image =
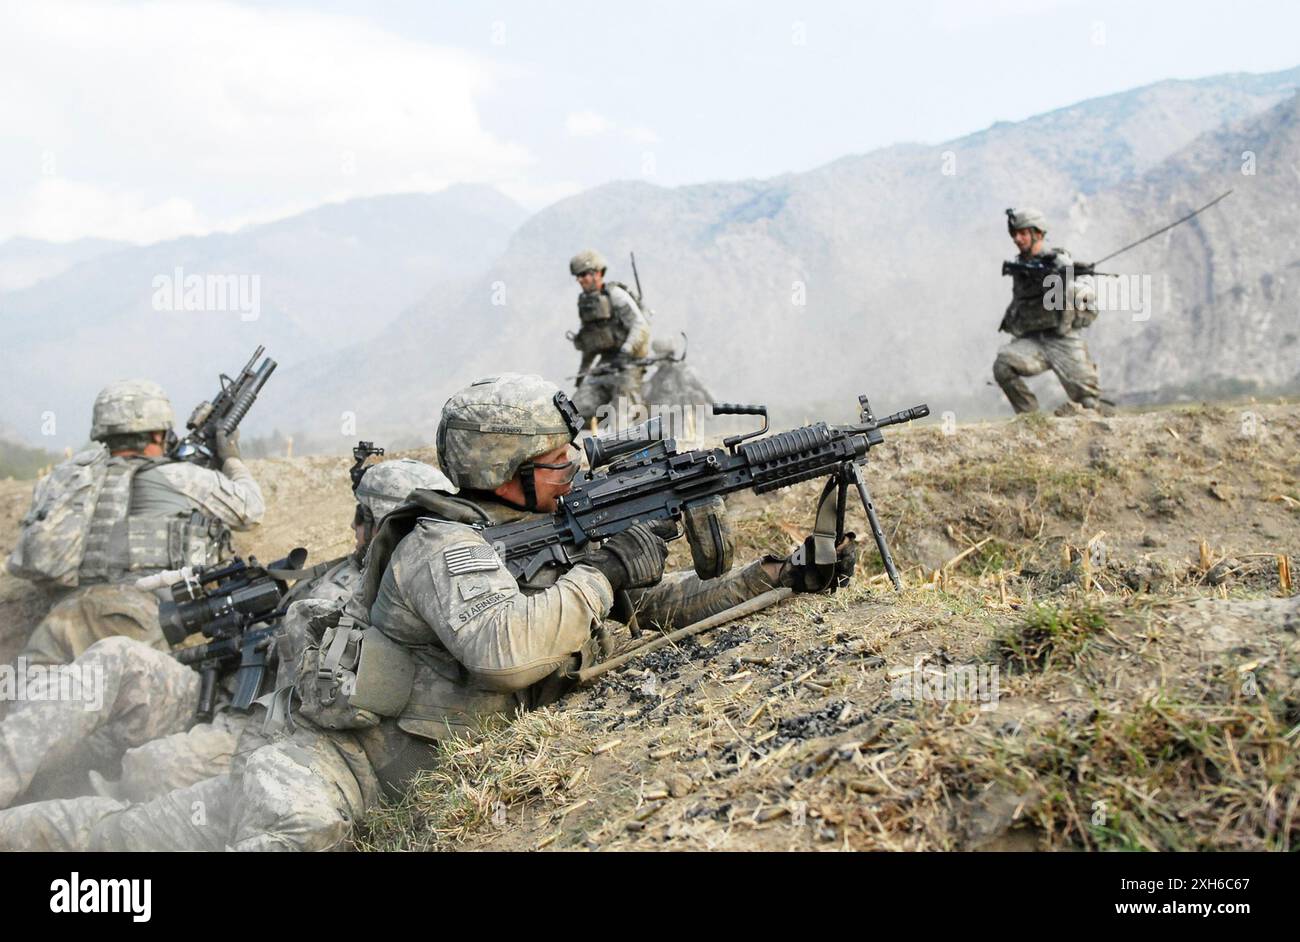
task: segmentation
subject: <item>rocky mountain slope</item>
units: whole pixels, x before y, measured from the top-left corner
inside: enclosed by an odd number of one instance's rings
[[[235,234],[173,242],[90,260],[25,290],[0,295],[0,316],[10,368],[0,374],[0,426],[8,436],[56,448],[79,444],[94,390],[112,376],[148,372],[169,387],[181,415],[259,342],[283,365],[247,424],[250,436],[278,430],[313,450],[340,451],[359,436],[410,445],[431,440],[435,414],[448,393],[471,379],[508,369],[533,370],[566,382],[578,360],[563,334],[574,327],[576,290],[565,263],[578,247],[598,245],[612,260],[611,277],[631,280],[626,253],[635,249],[658,336],[690,335],[690,361],[720,399],[767,401],[781,420],[798,421],[815,411],[841,416],[859,393],[922,400],[964,419],[1008,410],[989,375],[1009,286],[997,268],[1010,251],[1003,209],[1037,203],[1051,218],[1051,239],[1086,260],[1142,235],[1232,185],[1238,192],[1205,217],[1115,262],[1114,270],[1148,278],[1154,314],[1137,321],[1126,312],[1105,315],[1090,331],[1107,393],[1121,402],[1292,388],[1296,384],[1294,267],[1297,263],[1295,102],[1300,70],[1159,83],[934,145],[898,145],[776,178],[665,189],[645,180],[610,184],[557,203],[515,228],[523,213],[493,192],[472,188],[343,204]],[[186,272],[231,271],[261,274],[261,315],[161,313],[151,309],[151,279],[179,267]],[[1048,376],[1037,383],[1049,408],[1059,394]],[[48,412],[59,422],[55,440],[39,433]],[[1251,176],[1242,173],[1246,151],[1254,153]]]
[[[5,344],[6,369],[0,373],[0,422],[13,436],[49,447],[78,446],[88,430],[90,404],[97,389],[113,378],[145,374],[165,385],[182,422],[194,403],[213,394],[217,372],[237,370],[259,343],[285,368],[362,342],[447,281],[487,267],[526,213],[490,187],[460,186],[438,193],[375,197],[326,206],[283,220],[242,230],[130,248],[89,259],[24,290],[0,294],[0,328]],[[182,304],[185,278],[228,275],[258,279],[240,283],[239,305],[231,294],[224,310],[155,309],[158,277],[171,280]],[[271,431],[277,424],[279,378],[247,421],[250,434]],[[42,434],[43,413],[53,412],[59,428],[53,437]]]
[[[16,237],[0,243],[0,293],[24,289],[61,273],[79,263],[104,254],[129,247],[126,243],[89,238],[66,243],[54,243],[30,238]]]
[[[1211,358],[1218,334],[1201,322],[1225,317],[1229,295],[1203,296],[1205,251],[1222,254],[1262,208],[1274,235],[1256,250],[1252,267],[1282,273],[1290,263],[1297,216],[1266,207],[1291,178],[1286,124],[1300,69],[1268,76],[1225,76],[1194,82],[1169,82],[1095,100],[935,146],[899,145],[779,178],[664,189],[646,181],[610,184],[561,202],[529,219],[487,273],[408,312],[385,334],[346,359],[357,369],[348,377],[338,356],[334,367],[283,379],[292,400],[290,425],[330,428],[345,403],[365,403],[373,434],[431,433],[432,417],[449,391],[474,378],[507,369],[531,369],[559,379],[573,372],[578,358],[563,336],[575,324],[574,288],[565,261],[579,247],[598,245],[611,259],[611,277],[632,280],[626,255],[635,249],[659,335],[689,334],[691,361],[722,399],[789,404],[796,412],[887,390],[903,401],[919,396],[962,417],[1006,410],[989,375],[1009,283],[998,275],[1000,260],[1012,253],[1002,210],[1011,205],[1037,204],[1053,219],[1051,237],[1086,259],[1135,238],[1208,198],[1240,164],[1241,134],[1233,123],[1249,119],[1261,153],[1258,175],[1197,228],[1178,232],[1163,254],[1125,258],[1146,267],[1118,269],[1169,276],[1172,309],[1201,304],[1201,318],[1166,317],[1146,323],[1141,344],[1113,317],[1093,329],[1107,389],[1119,398],[1191,382],[1218,370],[1236,379],[1285,378],[1287,357],[1255,332],[1236,333],[1230,357]],[[1137,367],[1157,346],[1162,376],[1146,375]],[[1295,305],[1278,304],[1276,318],[1296,317]],[[317,378],[325,372],[337,378],[325,391]]]

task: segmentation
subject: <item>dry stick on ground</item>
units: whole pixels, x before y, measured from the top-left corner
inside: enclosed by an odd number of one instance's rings
[[[578,684],[586,683],[604,674],[621,667],[632,659],[685,638],[760,611],[783,600],[792,594],[792,590],[783,587],[773,589],[751,599],[683,628],[654,639],[634,649],[600,664],[580,671],[577,676]]]
[[[993,537],[988,537],[972,545],[946,562],[941,568],[945,571],[949,570],[959,562],[991,541]]]

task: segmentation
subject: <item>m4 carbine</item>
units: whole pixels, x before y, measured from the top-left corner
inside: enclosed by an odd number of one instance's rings
[[[1095,270],[1095,266],[1103,263],[1138,246],[1191,219],[1215,205],[1233,192],[1229,190],[1203,206],[1159,229],[1106,255],[1094,263],[1074,262],[1068,266],[1058,266],[1047,261],[1052,255],[1040,255],[1026,261],[1020,260],[1004,261],[1002,267],[1002,276],[1024,274],[1045,276],[1054,272],[1062,271],[1071,276],[1084,276],[1093,275],[1107,277],[1120,277],[1114,273],[1099,272]]]
[[[682,331],[681,336],[683,340],[680,352],[675,351],[638,358],[616,358],[611,362],[604,361],[588,370],[573,377],[581,385],[581,380],[615,374],[629,368],[644,368],[663,363],[680,363],[686,361],[687,349],[687,335]]]
[[[925,417],[930,409],[923,404],[877,420],[865,396],[859,396],[859,422],[847,425],[816,424],[760,438],[769,429],[766,406],[714,404],[714,415],[751,415],[763,417],[762,429],[724,439],[722,447],[678,452],[674,439],[662,439],[657,418],[620,434],[584,440],[590,470],[577,481],[552,516],[482,527],[482,534],[516,577],[531,578],[548,563],[567,566],[581,562],[589,548],[638,523],[665,519],[685,522],[697,574],[704,580],[722,575],[730,565],[730,547],[709,545],[710,539],[721,540],[720,529],[708,516],[720,509],[722,496],[746,489],[761,494],[817,478],[826,478],[813,533],[796,552],[796,563],[834,570],[837,546],[843,538],[848,489],[857,488],[885,568],[896,590],[902,587],[861,470],[870,448],[882,443],[881,428]],[[562,410],[574,410],[562,392],[555,399]]]
[[[271,649],[284,612],[280,606],[287,590],[287,582],[300,574],[308,553],[299,547],[283,559],[263,568],[253,556],[246,562],[237,556],[228,563],[204,569],[171,570],[137,580],[136,587],[147,590],[170,587],[171,599],[159,603],[159,618],[165,638],[173,647],[199,631],[210,639],[209,643],[177,650],[172,655],[181,663],[196,669],[201,675],[200,694],[195,716],[202,722],[210,721],[214,712],[217,686],[220,677],[233,669],[236,676],[231,708],[247,711],[261,691],[268,668],[272,666]]]
[[[246,365],[234,380],[224,374],[219,375],[220,391],[211,401],[201,402],[193,411],[187,422],[188,434],[169,452],[172,458],[215,468],[219,463],[216,457],[216,443],[218,432],[229,434],[233,433],[249,410],[277,365],[276,361],[268,357],[254,369],[265,348],[259,345]]]
[[[1073,262],[1067,266],[1060,266],[1049,260],[1054,256],[1046,255],[1038,255],[1029,260],[1011,260],[1003,262],[1001,274],[1005,276],[1019,274],[1034,275],[1044,277],[1056,273],[1066,273],[1075,276],[1087,276],[1118,277],[1113,273],[1099,272],[1095,271],[1095,263]]]

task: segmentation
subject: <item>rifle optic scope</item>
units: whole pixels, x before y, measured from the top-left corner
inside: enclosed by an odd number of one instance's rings
[[[655,416],[648,421],[623,431],[585,439],[583,445],[591,470],[603,466],[618,458],[635,452],[644,447],[663,440],[662,416]]]

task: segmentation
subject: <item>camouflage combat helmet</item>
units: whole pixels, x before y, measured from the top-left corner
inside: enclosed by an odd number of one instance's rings
[[[404,501],[411,492],[417,489],[429,489],[451,492],[455,488],[442,472],[428,464],[411,459],[398,459],[378,463],[366,469],[355,492],[358,503],[367,509],[377,521]]]
[[[159,385],[149,380],[133,379],[111,383],[99,392],[93,405],[91,439],[101,441],[109,436],[169,430],[174,422],[174,414],[166,394]]]
[[[444,406],[437,432],[437,448],[440,467],[457,487],[491,491],[510,480],[522,469],[531,470],[530,460],[573,441],[581,429],[581,418],[567,396],[554,384],[536,375],[509,373],[477,381],[453,395]],[[531,473],[522,476],[526,495],[532,487]]]
[[[589,270],[604,272],[607,268],[606,258],[598,251],[591,248],[580,252],[571,259],[569,266],[572,275],[578,276]]]
[[[1008,208],[1006,212],[1008,221],[1008,231],[1012,233],[1019,229],[1028,228],[1036,229],[1045,234],[1047,230],[1045,217],[1042,212],[1034,208],[1014,209]]]

